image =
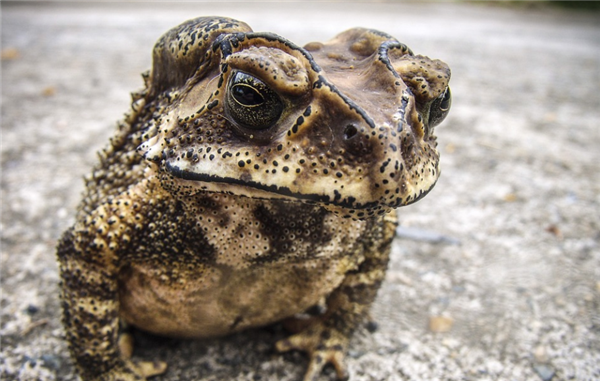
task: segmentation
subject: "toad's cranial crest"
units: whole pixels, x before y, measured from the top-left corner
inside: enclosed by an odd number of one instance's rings
[[[100,161],[87,181],[86,192],[74,226],[65,233],[58,245],[65,327],[72,354],[81,375],[86,380],[138,380],[164,371],[165,364],[135,363],[128,358],[119,321],[159,334],[180,337],[213,337],[280,321],[309,310],[320,310],[295,335],[276,344],[279,351],[302,349],[311,355],[305,380],[316,379],[325,363],[333,363],[340,378],[348,377],[343,360],[350,336],[366,314],[384,276],[396,224],[395,208],[418,201],[432,189],[440,173],[434,130],[450,109],[449,68],[443,62],[414,54],[408,47],[380,31],[358,28],[345,31],[327,43],[311,43],[302,48],[275,34],[253,32],[247,24],[227,18],[211,17],[190,20],[167,32],[154,46],[152,71],[144,75],[145,88],[133,94],[132,109],[100,156]]]

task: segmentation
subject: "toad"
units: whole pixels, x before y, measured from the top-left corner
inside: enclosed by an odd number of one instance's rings
[[[188,21],[167,32],[154,46],[152,70],[142,76],[146,87],[132,95],[133,103],[86,182],[86,189],[73,226],[64,233],[58,245],[64,327],[71,354],[83,380],[141,380],[164,371],[165,363],[131,362],[131,336],[120,329],[124,323],[155,334],[185,338],[215,337],[286,320],[296,332],[275,344],[278,351],[302,350],[310,356],[305,381],[317,378],[325,364],[333,364],[340,380],[349,377],[343,362],[350,336],[364,319],[385,274],[397,222],[394,209],[420,200],[432,189],[440,173],[434,130],[450,109],[449,68],[443,62],[418,55],[389,35],[375,30],[356,28],[342,33],[327,43],[310,43],[303,48],[273,33],[254,33],[246,23],[219,17],[204,17]]]

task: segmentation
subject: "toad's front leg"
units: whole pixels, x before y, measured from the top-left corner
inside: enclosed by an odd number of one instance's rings
[[[119,327],[118,272],[123,258],[143,219],[143,204],[140,197],[135,196],[140,193],[132,190],[100,206],[63,235],[58,246],[62,294],[63,319],[70,350],[82,379],[87,380],[118,381],[143,380],[147,377],[164,372],[166,365],[162,363],[142,363],[134,364],[119,352]]]
[[[357,270],[348,274],[341,285],[330,296],[327,301],[327,312],[321,316],[315,318],[300,332],[286,339],[279,341],[276,345],[277,350],[281,352],[293,350],[301,350],[309,353],[310,359],[309,366],[305,375],[304,381],[312,381],[317,378],[326,364],[330,363],[335,367],[338,378],[342,380],[348,379],[349,375],[344,363],[344,359],[350,338],[355,329],[365,318],[383,280],[389,259],[391,244],[397,223],[394,215],[387,215],[381,225],[375,228],[372,237],[365,242],[365,259]]]

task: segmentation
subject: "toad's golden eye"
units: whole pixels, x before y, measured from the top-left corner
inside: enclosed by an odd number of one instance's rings
[[[279,119],[282,113],[284,106],[278,94],[257,78],[244,72],[238,71],[231,78],[228,86],[225,104],[228,115],[239,125],[246,128],[256,130],[263,130],[272,127]]]
[[[450,109],[451,105],[451,92],[448,86],[445,91],[439,97],[432,101],[429,112],[429,118],[428,123],[429,127],[433,127],[437,125],[443,121],[447,115]]]

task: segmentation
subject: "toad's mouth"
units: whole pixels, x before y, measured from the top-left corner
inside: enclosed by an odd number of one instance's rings
[[[273,194],[283,198],[316,203],[335,204],[341,207],[352,209],[369,209],[374,207],[378,204],[374,202],[359,204],[355,199],[351,198],[343,200],[341,199],[333,199],[328,195],[324,195],[312,193],[298,193],[285,186],[269,185],[250,180],[245,180],[238,178],[226,177],[209,174],[198,173],[184,170],[166,161],[166,168],[169,173],[180,179],[206,183],[216,183],[246,187]],[[223,189],[226,193],[229,189]]]
[[[271,185],[251,180],[188,171],[170,163],[167,160],[165,169],[176,178],[187,181],[194,182],[194,187],[207,192],[229,193],[237,195],[265,199],[272,199],[272,198],[320,204],[322,204],[352,211],[348,217],[362,217],[366,214],[359,211],[366,211],[381,210],[381,206],[379,202],[375,201],[367,202],[360,202],[355,197],[349,196],[343,199],[341,194],[337,193],[334,197],[324,194],[295,192],[286,186]],[[422,191],[414,198],[409,203],[415,202],[426,196],[435,186],[435,182],[426,190]],[[355,215],[354,211],[358,211]]]

